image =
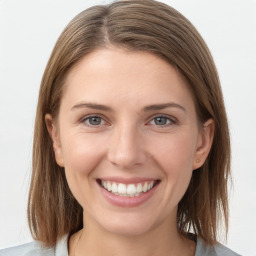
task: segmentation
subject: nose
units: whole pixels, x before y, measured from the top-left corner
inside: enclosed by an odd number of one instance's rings
[[[138,130],[134,127],[129,127],[125,124],[124,127],[115,129],[111,137],[111,141],[109,146],[108,159],[111,163],[118,166],[123,169],[132,169],[133,167],[142,165],[146,160],[147,156],[142,142],[142,137]]]

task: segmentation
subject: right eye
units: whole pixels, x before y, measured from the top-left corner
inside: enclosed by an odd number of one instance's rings
[[[97,126],[104,125],[107,123],[99,116],[89,116],[85,118],[84,117],[83,122],[87,124],[85,125],[92,126]]]

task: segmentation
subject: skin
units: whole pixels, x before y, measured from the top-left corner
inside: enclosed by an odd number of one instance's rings
[[[78,243],[78,233],[74,234],[69,241],[69,255],[129,255],[133,252],[137,255],[145,256],[152,255],[195,255],[195,243],[179,235],[176,224],[177,212],[177,207],[188,186],[193,172],[203,164],[211,148],[214,130],[214,124],[211,119],[203,124],[199,124],[191,92],[188,83],[173,66],[156,56],[145,52],[130,52],[122,49],[110,48],[97,50],[84,57],[69,73],[66,81],[58,118],[53,121],[51,115],[47,114],[45,118],[49,133],[52,139],[57,163],[65,168],[68,183],[73,194],[84,209],[84,228]],[[128,208],[112,205],[101,194],[99,185],[95,180],[109,176],[126,178],[143,177],[160,180],[151,198],[141,205]],[[96,109],[83,105],[87,103],[102,104],[110,109]],[[151,105],[171,103],[171,105],[158,110]],[[87,115],[98,116],[99,121],[96,126]]]

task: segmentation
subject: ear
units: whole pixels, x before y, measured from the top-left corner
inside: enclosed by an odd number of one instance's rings
[[[51,115],[50,114],[46,114],[45,117],[45,122],[50,136],[53,144],[54,154],[55,152],[55,157],[56,161],[59,166],[64,167],[64,163],[62,149],[61,145],[59,131],[56,122],[53,122],[53,119]]]
[[[193,168],[193,170],[200,168],[204,163],[206,160],[209,153],[211,149],[214,136],[215,125],[213,119],[209,119],[204,123],[199,135],[198,140],[197,147],[194,159]]]

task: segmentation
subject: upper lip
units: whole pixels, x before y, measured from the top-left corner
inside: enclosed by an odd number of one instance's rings
[[[153,178],[139,177],[126,178],[120,177],[102,177],[98,179],[105,181],[110,181],[118,183],[128,184],[141,183],[146,182],[150,182],[160,180],[158,179]]]

